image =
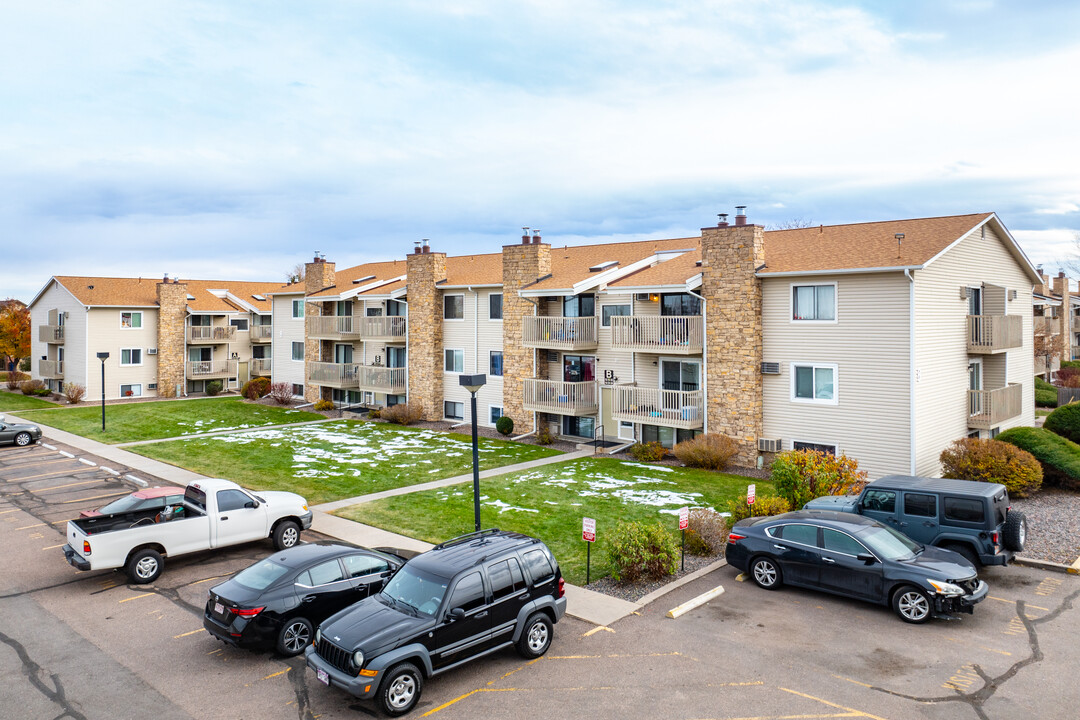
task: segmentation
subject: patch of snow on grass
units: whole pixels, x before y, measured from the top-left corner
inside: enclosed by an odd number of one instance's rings
[[[663,472],[674,472],[674,468],[657,465],[648,465],[640,463],[630,462],[623,461],[620,464],[627,467],[634,467]]]
[[[510,505],[500,500],[486,501],[482,504],[497,508],[498,508],[499,514],[509,511],[525,512],[534,513],[540,512],[536,509],[519,507]]]

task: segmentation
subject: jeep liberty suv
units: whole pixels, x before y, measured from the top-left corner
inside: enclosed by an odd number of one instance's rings
[[[407,561],[381,591],[324,620],[315,633],[315,643],[306,649],[306,662],[322,683],[342,689],[361,699],[374,699],[380,711],[392,716],[407,714],[419,700],[425,680],[474,659],[513,646],[527,659],[543,656],[552,642],[553,626],[565,613],[564,581],[552,553],[540,540],[516,533],[490,529],[457,537]]]

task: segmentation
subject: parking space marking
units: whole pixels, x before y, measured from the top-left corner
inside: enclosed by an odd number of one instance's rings
[[[41,527],[46,525],[49,523],[38,523],[32,525],[20,527],[15,529],[17,531],[29,529],[37,527]]]
[[[65,457],[61,459],[51,460],[42,462],[34,463],[28,462],[22,465],[6,466],[4,467],[8,467],[17,468],[27,466],[32,464],[37,467],[59,463],[68,463],[71,461]]]
[[[1009,621],[1007,629],[1003,631],[1003,634],[1008,635],[1027,635],[1027,629],[1022,620],[1018,617],[1014,616]]]
[[[223,652],[223,648],[219,648],[212,651],[206,653],[206,655],[212,655],[219,654]]]
[[[1050,596],[1063,584],[1063,579],[1047,577],[1037,587],[1035,591],[1035,595],[1046,596]]]
[[[869,684],[858,681],[851,678],[846,677],[837,675],[833,675],[833,677],[839,679],[867,688],[872,688],[873,686]]]
[[[262,680],[266,680],[270,679],[284,675],[293,669],[289,667],[285,669],[275,673],[273,673],[262,678]]]
[[[780,690],[786,692],[819,702],[832,707],[851,713],[851,715],[845,715],[851,717],[861,717],[870,718],[873,720],[885,720],[884,718],[833,703],[817,697],[783,687],[779,687]],[[845,717],[841,715],[833,715],[833,717]]]
[[[964,692],[969,690],[972,686],[982,682],[982,678],[975,672],[973,665],[969,664],[963,666],[952,675],[949,680],[942,684],[942,688]]]
[[[42,548],[43,551],[48,550],[50,550],[62,547],[67,543],[63,543],[61,544],[55,545]]]
[[[38,475],[19,478],[6,479],[6,482],[11,483],[20,483],[34,479],[51,476],[66,474],[81,471],[77,468],[70,468],[66,469],[44,473]]]
[[[963,639],[952,637],[944,637],[945,640],[960,644],[966,644],[990,652],[1001,654],[1007,656],[1012,656],[1011,652],[980,645]]]
[[[1008,599],[991,596],[987,595],[987,599],[1013,604],[1015,605],[1017,601]],[[1031,609],[1040,610],[1046,612],[1050,611],[1048,608],[1037,606],[1025,603],[1025,609]]]
[[[588,637],[602,630],[612,633],[616,633],[614,630],[606,626],[598,626],[584,633],[582,637]]]
[[[188,585],[195,585],[215,580],[225,577],[228,575],[223,575],[221,576],[217,576],[206,578],[201,580],[188,583]]]
[[[515,692],[516,688],[478,688],[451,700],[423,714],[421,717],[427,717],[436,713],[452,705],[477,693],[486,692]]]
[[[156,596],[156,593],[144,593],[142,594],[136,595],[119,600],[118,603],[122,603],[147,597],[151,597]]]
[[[202,632],[206,632],[204,628],[199,628],[199,629],[173,636],[173,639],[178,639],[189,636],[197,634]]]
[[[62,502],[57,504],[69,504],[82,502],[112,497],[116,497],[131,494],[127,492],[114,493],[116,492],[108,494],[76,499]]]
[[[18,508],[13,509],[0,511],[0,515],[18,511]]]
[[[33,493],[39,495],[49,491],[58,490],[73,487],[91,484],[105,482],[101,478],[58,486],[43,488],[39,490]]]

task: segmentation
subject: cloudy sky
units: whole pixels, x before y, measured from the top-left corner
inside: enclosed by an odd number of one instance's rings
[[[340,266],[403,256],[420,237],[450,253],[493,252],[531,225],[553,244],[690,235],[739,203],[749,205],[750,220],[768,225],[799,218],[814,225],[995,210],[1034,260],[1052,267],[1075,252],[1080,219],[1080,92],[1080,3],[1070,1],[914,0],[895,2],[804,0],[402,0],[182,2],[40,0],[5,4],[0,39],[0,295],[29,299],[53,273],[283,280],[286,270],[320,250]]]

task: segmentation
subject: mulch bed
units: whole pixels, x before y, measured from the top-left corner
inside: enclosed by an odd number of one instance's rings
[[[636,602],[650,593],[689,574],[709,565],[720,559],[720,555],[710,556],[699,556],[687,554],[685,558],[685,570],[678,570],[676,574],[653,581],[641,581],[634,583],[618,584],[609,575],[584,586],[588,589],[632,602]]]

